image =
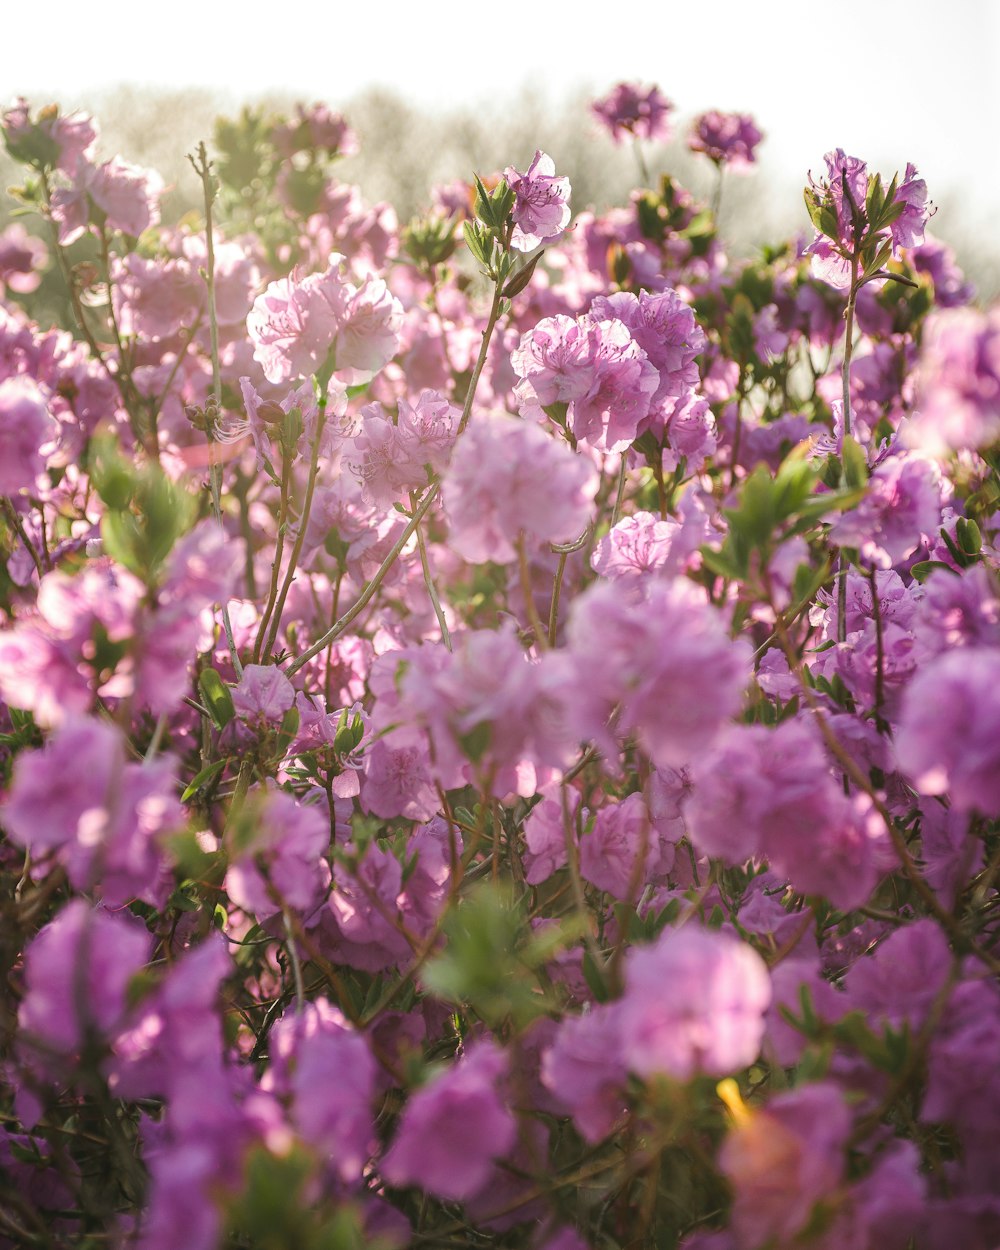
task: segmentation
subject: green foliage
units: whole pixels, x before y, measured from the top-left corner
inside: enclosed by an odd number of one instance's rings
[[[560,949],[579,936],[575,921],[563,922],[536,934],[531,931],[525,905],[508,887],[485,882],[477,884],[451,913],[444,927],[449,942],[446,951],[428,963],[422,977],[428,988],[439,997],[457,1004],[467,1004],[492,1028],[510,1021],[518,1030],[549,1009],[552,1004],[536,973]]]
[[[111,435],[95,440],[91,450],[90,469],[93,484],[106,509],[100,526],[105,551],[153,590],[159,583],[165,562],[176,541],[192,527],[198,512],[198,500],[180,485],[170,480],[156,463],[140,464],[124,459]]]

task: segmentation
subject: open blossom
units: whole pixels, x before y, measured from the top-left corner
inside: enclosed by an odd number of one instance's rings
[[[689,150],[703,153],[718,165],[724,165],[735,172],[747,170],[756,160],[756,147],[764,137],[750,115],[711,110],[699,116],[694,122],[688,144]]]
[[[977,811],[986,816],[1000,816],[1000,648],[972,646],[939,655],[915,676],[904,693],[895,747],[901,769],[920,793],[928,795],[949,795],[953,806],[960,811]]]
[[[59,242],[66,246],[81,236],[93,217],[91,205],[98,210],[108,228],[136,237],[159,222],[159,198],[165,187],[157,171],[136,167],[118,156],[100,165],[93,165],[82,159],[77,166],[72,187],[55,189],[52,198],[52,214],[59,227]]]
[[[772,730],[759,725],[729,727],[708,752],[698,757],[692,768],[693,792],[684,809],[693,843],[700,851],[735,866],[762,854],[776,873],[786,875],[796,889],[807,894],[822,894],[841,907],[859,906],[868,896],[884,863],[884,826],[860,800],[852,805],[834,778],[817,732],[807,721],[788,720]]]
[[[340,268],[343,257],[335,252],[326,271],[301,277],[298,272],[272,283],[256,300],[247,319],[247,329],[254,346],[254,354],[269,381],[278,383],[317,372],[334,351],[335,373],[341,380],[351,384],[367,380],[391,359],[398,347],[403,315],[402,308],[381,279],[368,277],[360,288],[341,276]]]
[[[973,309],[956,308],[930,315],[925,326],[917,375],[917,413],[901,435],[908,444],[938,455],[963,449],[985,449],[1000,440],[1000,311],[996,308],[984,313]]]
[[[662,1074],[686,1081],[698,1072],[721,1077],[751,1064],[759,1052],[771,990],[769,974],[761,957],[747,944],[724,934],[688,926],[676,931],[666,930],[652,945],[633,948],[626,958],[625,993],[620,1002],[619,1026],[621,1051],[628,1069],[645,1078]]]
[[[934,209],[927,201],[926,186],[911,163],[907,165],[903,179],[897,186],[892,203],[903,207],[900,214],[888,227],[883,227],[873,236],[867,216],[868,172],[866,163],[837,149],[826,154],[827,178],[818,182],[810,174],[807,200],[833,211],[836,235],[819,232],[806,250],[813,257],[813,275],[839,289],[849,287],[851,280],[851,255],[878,237],[890,241],[893,255],[898,255],[900,247],[912,248],[923,242],[925,225]]]
[[[95,908],[80,898],[70,901],[26,947],[24,975],[26,991],[18,1013],[19,1026],[30,1039],[37,1041],[43,1054],[71,1054],[78,1051],[88,1037],[106,1041],[125,1016],[127,983],[145,965],[152,941],[141,924],[134,919]]]
[[[511,245],[521,251],[531,251],[541,243],[557,238],[568,225],[571,214],[569,206],[570,185],[568,177],[556,177],[553,159],[541,151],[536,151],[531,164],[523,174],[511,167],[506,168],[504,176],[508,185],[516,195],[512,212],[514,224]]]
[[[701,592],[687,581],[652,578],[634,584],[621,581],[596,585],[575,600],[568,627],[569,652],[579,679],[574,691],[574,716],[581,734],[609,745],[606,724],[613,707],[622,704],[616,727],[625,732],[633,731],[657,767],[682,767],[707,746],[739,707],[742,690],[749,675],[750,655],[747,642],[730,640],[723,620]]]
[[[671,127],[669,116],[675,107],[656,86],[644,90],[636,84],[621,82],[607,96],[595,102],[592,107],[593,113],[608,130],[615,143],[621,143],[627,135],[640,139],[664,141],[670,137]]]
[[[318,902],[329,881],[329,871],[323,856],[330,839],[329,819],[319,808],[297,803],[291,795],[281,791],[271,791],[255,806],[241,814],[243,825],[237,833],[225,884],[230,897],[235,904],[261,920],[280,911],[283,904],[306,912]]]
[[[809,1223],[818,1202],[835,1196],[842,1185],[846,1166],[846,1149],[852,1120],[841,1091],[832,1081],[805,1085],[772,1098],[762,1111],[743,1110],[740,1120],[723,1143],[719,1164],[734,1190],[732,1227],[740,1250],[766,1245],[793,1245]]]
[[[80,160],[92,157],[97,142],[98,134],[96,123],[88,114],[75,112],[61,116],[54,107],[45,108],[32,121],[27,101],[21,96],[0,115],[0,126],[8,150],[15,159],[44,165],[53,164],[58,169],[72,176]]]
[[[60,429],[50,412],[46,396],[35,381],[27,376],[8,377],[0,383],[0,495],[15,495],[23,489],[34,487],[36,479],[46,466],[46,451],[54,450]]]
[[[529,544],[571,542],[582,534],[590,519],[592,502],[597,486],[597,476],[591,461],[575,453],[529,421],[496,414],[473,422],[457,445],[443,487],[444,508],[450,525],[452,547],[464,558],[476,564],[491,561],[510,563],[517,558],[516,545],[521,534]]]
[[[566,422],[575,437],[604,452],[623,452],[640,432],[655,393],[661,388],[661,378],[626,324],[614,317],[602,321],[588,314],[573,321],[564,315],[544,319],[522,337],[519,347],[512,353],[511,362],[515,372],[522,380],[514,389],[524,411],[530,411],[531,400],[546,408],[555,404],[567,404]]]
[[[501,1096],[499,1087],[507,1072],[508,1056],[493,1043],[485,1040],[470,1047],[460,1062],[438,1075],[410,1096],[394,1139],[382,1162],[381,1173],[394,1186],[419,1185],[438,1197],[459,1201],[469,1198],[487,1181],[493,1159],[508,1153],[516,1140],[516,1123]]]

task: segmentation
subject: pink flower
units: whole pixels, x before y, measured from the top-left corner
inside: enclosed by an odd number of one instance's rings
[[[269,381],[280,382],[318,372],[334,350],[335,372],[348,383],[365,380],[390,360],[398,346],[403,310],[381,280],[368,278],[360,289],[339,275],[342,256],[334,252],[326,271],[300,278],[296,270],[290,277],[273,282],[255,302],[247,320],[247,329],[254,346],[254,354]]]
[[[29,376],[20,375],[0,381],[0,494],[15,495],[23,489],[32,489],[46,464],[47,452],[54,451],[60,428],[50,413],[45,394]]]
[[[689,150],[703,153],[718,165],[725,165],[734,171],[746,171],[756,160],[755,148],[764,137],[750,116],[746,114],[726,113],[713,110],[702,114],[694,122],[688,144]]]
[[[556,177],[553,159],[537,150],[532,161],[523,175],[510,166],[505,171],[505,178],[509,187],[516,194],[513,210],[514,229],[510,245],[521,251],[531,251],[541,243],[557,238],[568,225],[571,214],[569,206],[570,185],[568,177]]]
[[[622,1055],[628,1068],[645,1079],[661,1074],[687,1081],[698,1072],[719,1077],[746,1067],[757,1057],[764,1030],[764,1016],[772,994],[767,966],[750,946],[725,934],[689,926],[676,931],[666,930],[653,945],[633,948],[626,958],[626,989],[618,1007]]]
[[[598,478],[591,462],[554,439],[530,421],[498,415],[479,418],[472,423],[456,447],[443,487],[444,508],[449,521],[451,545],[462,557],[473,563],[495,562],[510,563],[517,558],[516,545],[520,534],[533,547],[542,542],[570,542],[582,534],[589,521]]]
[[[37,1042],[43,1054],[69,1055],[79,1051],[88,1037],[105,1042],[122,1022],[126,1008],[126,994],[130,979],[145,965],[151,942],[143,926],[132,919],[92,908],[84,899],[74,899],[30,942],[25,951],[24,977],[26,989],[18,1014],[18,1023],[28,1040]]]
[[[637,139],[664,141],[670,137],[671,128],[669,116],[675,107],[660,91],[656,85],[644,92],[638,85],[621,82],[607,96],[593,104],[592,111],[608,130],[615,143],[621,143],[627,134]]]
[[[772,1098],[763,1110],[747,1112],[747,1119],[733,1129],[722,1146],[718,1163],[735,1191],[732,1225],[739,1246],[793,1245],[810,1221],[817,1203],[837,1193],[843,1183],[851,1118],[840,1090],[830,1081],[803,1086]]]
[[[729,638],[723,618],[709,605],[703,593],[684,579],[666,580],[650,578],[635,584],[623,582],[596,585],[575,600],[568,627],[569,654],[579,677],[573,691],[573,716],[579,733],[611,748],[605,722],[616,704],[622,703],[617,729],[636,732],[641,746],[658,767],[682,767],[707,746],[738,708],[750,667],[749,644]]]
[[[381,1174],[393,1186],[418,1185],[440,1198],[462,1202],[482,1187],[490,1175],[492,1160],[507,1153],[516,1141],[516,1122],[501,1097],[498,1087],[507,1073],[507,1055],[492,1042],[484,1041],[470,1047],[461,1061],[434,1078],[410,1096],[392,1144],[382,1161]]]
[[[623,1118],[626,1110],[625,1090],[627,1070],[621,1051],[621,1035],[618,1005],[612,1003],[596,1006],[581,1016],[565,1018],[560,1024],[553,1045],[545,1052],[542,1063],[542,1081],[571,1115],[582,1136],[590,1143],[596,1143],[609,1134]]]
[[[81,160],[76,168],[74,185],[67,189],[57,189],[52,195],[53,217],[59,226],[59,239],[62,244],[68,245],[80,236],[95,217],[91,206],[97,210],[103,223],[111,230],[117,230],[135,238],[160,221],[158,200],[165,187],[159,173],[133,165],[118,156],[98,167]]]
[[[297,803],[290,794],[276,790],[268,793],[258,805],[244,810],[225,881],[225,886],[233,903],[262,920],[279,912],[283,903],[302,911],[308,911],[318,903],[331,877],[323,856],[330,841],[329,819],[319,808]]]
[[[954,808],[993,817],[1000,814],[1000,652],[997,648],[965,647],[939,655],[917,674],[905,691],[895,747],[900,767],[918,791],[926,795],[948,795]]]

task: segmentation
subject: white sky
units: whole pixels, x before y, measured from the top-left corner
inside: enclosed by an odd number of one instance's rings
[[[388,86],[416,105],[440,109],[472,104],[499,111],[529,87],[554,104],[584,86],[600,95],[621,79],[657,83],[685,118],[711,107],[752,112],[765,133],[765,170],[801,184],[808,169],[821,170],[823,153],[838,145],[889,173],[912,159],[926,179],[932,199],[965,200],[963,217],[992,230],[995,249],[1000,187],[1000,0],[631,0],[575,0],[452,0],[257,0],[156,3],[151,0],[51,0],[33,10],[19,0],[0,0],[0,22],[5,50],[0,71],[0,102],[22,92],[34,103],[70,99],[126,81],[151,86],[210,86],[243,100],[276,88],[341,106],[365,87]]]

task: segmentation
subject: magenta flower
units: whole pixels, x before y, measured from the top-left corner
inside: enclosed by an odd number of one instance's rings
[[[609,94],[592,105],[592,112],[606,128],[616,144],[622,143],[627,135],[637,139],[665,141],[671,136],[669,116],[675,107],[660,91],[656,85],[645,91],[637,85],[621,82]]]
[[[419,1185],[438,1197],[462,1202],[482,1187],[490,1175],[492,1160],[507,1153],[516,1141],[516,1123],[500,1094],[500,1086],[507,1072],[508,1056],[489,1040],[471,1046],[460,1062],[436,1076],[409,1097],[394,1139],[382,1162],[381,1171],[385,1181],[394,1186]]]
[[[720,1077],[746,1067],[757,1057],[764,1030],[764,1016],[771,998],[770,978],[765,963],[749,945],[718,932],[699,929],[691,925],[676,931],[666,930],[652,945],[633,948],[626,958],[625,993],[618,1006],[621,1049],[627,1068],[643,1078],[665,1075],[684,1081],[699,1073]]]
[[[569,206],[570,185],[568,178],[555,176],[554,162],[547,154],[537,150],[528,168],[523,174],[510,167],[505,170],[504,176],[509,187],[515,194],[513,213],[514,229],[510,244],[519,251],[529,252],[544,242],[557,238],[569,223],[571,214]]]
[[[756,147],[764,137],[750,115],[711,110],[702,114],[694,121],[688,141],[690,151],[703,153],[719,166],[723,165],[735,172],[745,172],[756,160]]]
[[[595,1006],[580,1017],[569,1016],[560,1023],[553,1045],[544,1053],[542,1064],[542,1081],[571,1116],[584,1139],[594,1144],[608,1135],[623,1118],[626,1109],[625,1092],[627,1069],[621,1053],[620,1021],[617,1003]]]
[[[917,414],[907,425],[901,435],[905,442],[937,455],[945,455],[948,451],[985,449],[1000,440],[1000,310],[995,308],[986,314],[972,309],[956,308],[929,316],[923,335],[921,357],[917,372]]]

